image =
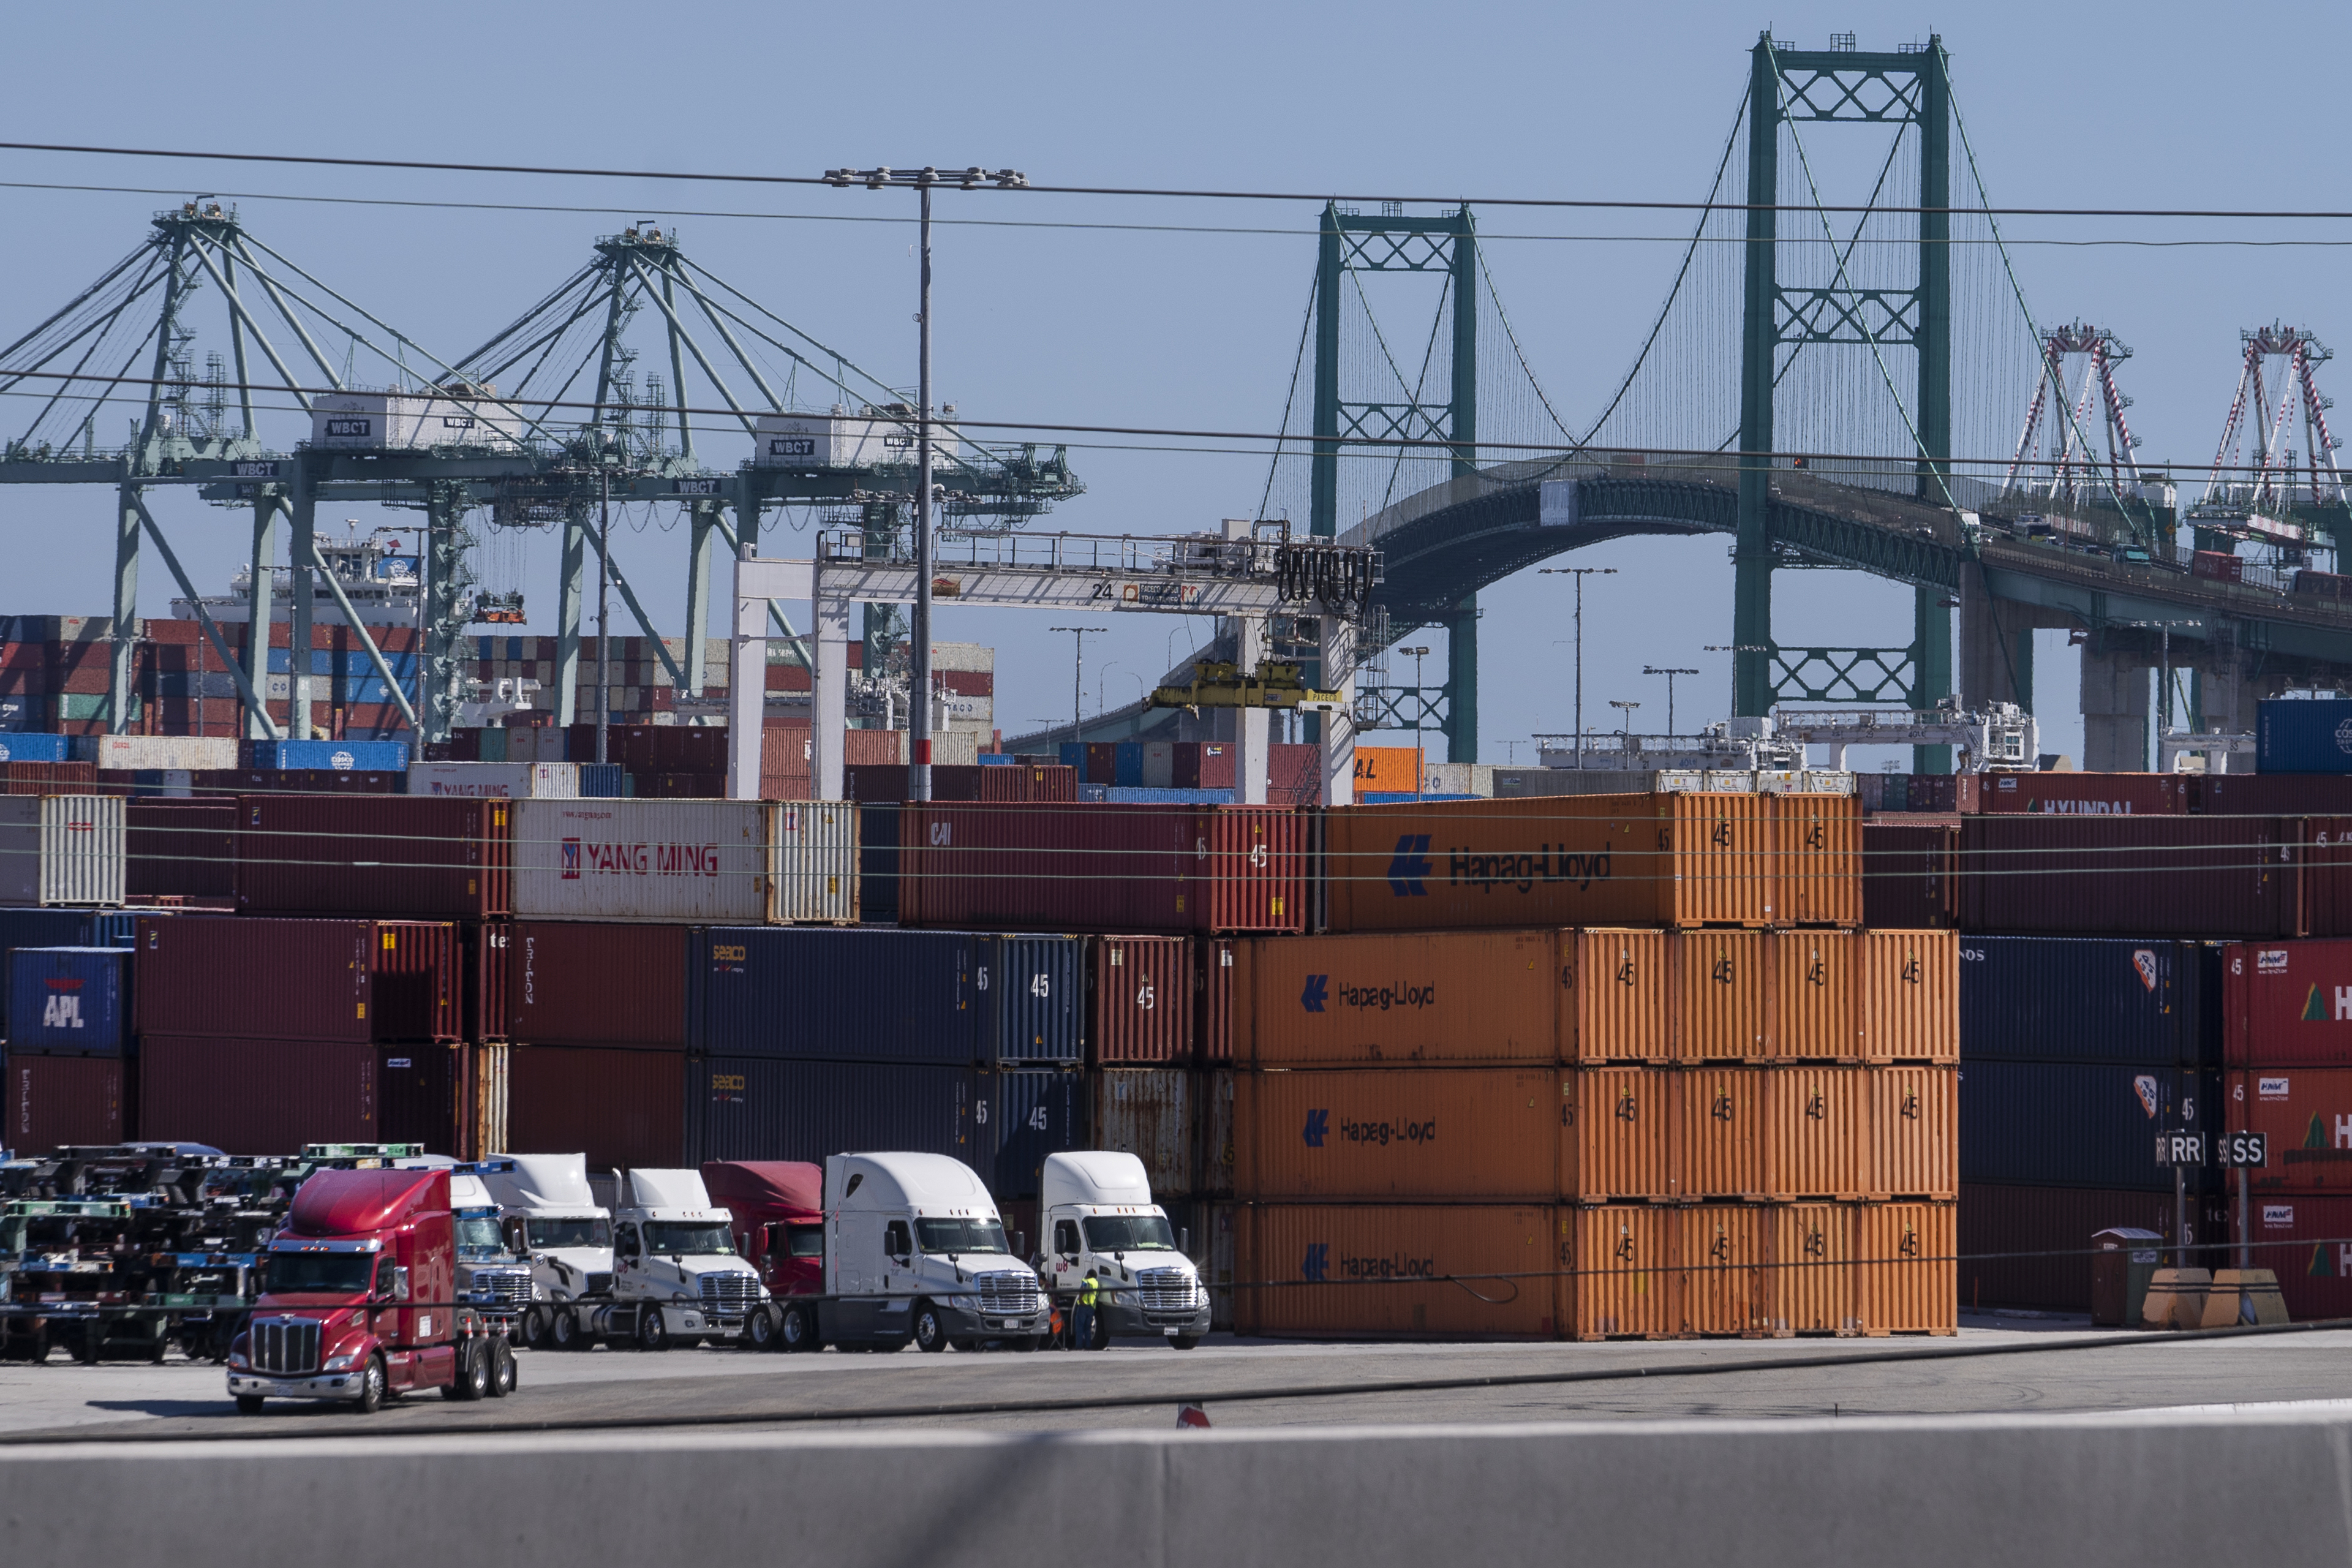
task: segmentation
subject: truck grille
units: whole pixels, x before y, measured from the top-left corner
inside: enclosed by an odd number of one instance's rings
[[[747,1273],[730,1272],[721,1274],[706,1274],[699,1279],[698,1285],[701,1305],[707,1314],[722,1321],[742,1318],[760,1294],[756,1277]]]
[[[1137,1277],[1140,1303],[1147,1311],[1191,1312],[1197,1305],[1191,1276],[1172,1268],[1141,1270]]]
[[[312,1375],[320,1370],[320,1325],[315,1319],[257,1320],[250,1326],[252,1359],[255,1371],[281,1375]]]
[[[531,1274],[525,1268],[477,1269],[470,1278],[471,1289],[477,1301],[502,1310],[519,1310],[532,1300]]]
[[[592,1296],[605,1296],[611,1293],[613,1287],[613,1275],[610,1271],[589,1272],[584,1278],[584,1292]]]
[[[994,1316],[1019,1316],[1035,1312],[1042,1304],[1034,1276],[1026,1273],[1005,1270],[981,1274],[975,1279],[982,1312]]]

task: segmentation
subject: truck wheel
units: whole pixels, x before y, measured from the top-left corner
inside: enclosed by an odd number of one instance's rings
[[[369,1415],[378,1413],[385,1401],[388,1384],[387,1375],[381,1356],[371,1355],[365,1363],[362,1374],[362,1388],[359,1397],[352,1403],[355,1413]]]
[[[820,1348],[815,1324],[806,1307],[792,1307],[784,1310],[777,1335],[781,1348],[789,1352],[811,1352]]]
[[[1168,1341],[1174,1349],[1181,1351],[1189,1351],[1197,1347],[1202,1342],[1199,1336],[1178,1336]]]
[[[490,1373],[487,1391],[491,1398],[502,1398],[512,1393],[519,1384],[519,1367],[512,1347],[505,1338],[490,1341]]]
[[[547,1348],[551,1331],[550,1314],[545,1307],[535,1305],[526,1310],[520,1326],[520,1337],[527,1347],[536,1350]]]
[[[441,1390],[445,1398],[460,1402],[477,1402],[486,1396],[489,1377],[489,1363],[479,1341],[464,1341],[457,1346],[455,1376],[453,1382]]]
[[[774,1351],[778,1345],[777,1324],[772,1309],[761,1308],[753,1310],[746,1320],[741,1342],[746,1349],[761,1352]]]
[[[552,1314],[548,1328],[548,1342],[555,1351],[567,1352],[584,1348],[574,1310],[567,1307]]]
[[[236,1406],[238,1414],[242,1415],[257,1415],[262,1414],[264,1407],[264,1398],[260,1395],[237,1395],[236,1399]]]
[[[671,1340],[663,1313],[656,1304],[646,1303],[639,1308],[636,1328],[636,1342],[639,1349],[649,1352],[667,1352],[671,1346]]]
[[[925,1352],[937,1353],[948,1349],[948,1337],[943,1320],[938,1309],[927,1300],[917,1303],[912,1321],[912,1333],[915,1343]]]

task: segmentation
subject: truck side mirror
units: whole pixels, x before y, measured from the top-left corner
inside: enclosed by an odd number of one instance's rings
[[[1016,1258],[1025,1255],[1026,1250],[1025,1240],[1025,1232],[1015,1231],[1013,1238],[1013,1253]]]
[[[1189,1258],[1191,1254],[1190,1237],[1189,1226],[1180,1230],[1180,1251]]]
[[[392,1300],[398,1302],[407,1302],[410,1299],[410,1268],[404,1266],[397,1266],[393,1269]]]

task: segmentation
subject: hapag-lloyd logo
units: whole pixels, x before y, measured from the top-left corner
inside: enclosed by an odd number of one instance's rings
[[[596,843],[573,837],[562,839],[560,879],[577,880],[592,876],[717,878],[720,873],[719,847],[716,844],[646,843]]]

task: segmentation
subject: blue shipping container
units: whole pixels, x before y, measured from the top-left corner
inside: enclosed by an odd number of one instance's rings
[[[998,1202],[1039,1195],[1043,1163],[1048,1154],[1087,1147],[1085,1077],[1081,1072],[1055,1069],[1022,1069],[981,1073],[974,1113],[979,1146],[988,1153],[988,1163],[978,1166]]]
[[[580,798],[620,798],[625,795],[627,780],[626,771],[623,763],[578,763]]]
[[[974,1075],[969,1068],[886,1063],[840,1063],[735,1057],[689,1059],[685,1065],[689,1164],[708,1160],[789,1160],[819,1163],[831,1153],[895,1151],[944,1154],[974,1163]]]
[[[2221,1074],[2151,1065],[1997,1061],[1963,1063],[1959,1088],[1960,1177],[1962,1183],[2172,1191],[2173,1172],[2156,1163],[2156,1137],[2165,1131],[2221,1131]],[[2194,1195],[2218,1184],[2218,1173],[2199,1167],[2189,1172],[2188,1190]]]
[[[1080,783],[1076,785],[1077,798],[1082,803],[1100,804],[1109,799],[1109,792],[1114,786],[1095,784]]]
[[[866,923],[895,923],[898,916],[899,849],[898,837],[900,806],[896,804],[859,805],[860,918]]]
[[[1121,742],[1117,743],[1114,757],[1114,784],[1122,787],[1139,787],[1143,785],[1143,743],[1139,742]]]
[[[2269,699],[2257,703],[2256,768],[2257,773],[2352,773],[2352,700]]]
[[[243,748],[250,758],[240,765],[256,770],[320,769],[323,770],[405,773],[408,766],[408,746],[404,741],[305,741],[247,742]]]
[[[1234,805],[1235,793],[1232,788],[1185,788],[1153,786],[1081,786],[1081,798],[1096,798],[1111,803],[1196,805]],[[1100,790],[1100,796],[1087,796],[1084,792],[1090,787]]]
[[[1960,1044],[1963,1061],[1997,1060],[2106,1062],[2189,1066],[2220,1064],[2220,949],[2185,941],[1965,935],[1960,940]]]
[[[981,952],[977,984],[983,1008],[979,1060],[984,1065],[1024,1063],[1082,1063],[1085,1058],[1084,1016],[1085,938],[1063,935],[976,935]]]
[[[131,952],[121,947],[17,948],[8,955],[9,976],[8,1050],[16,1055],[122,1056],[130,1040]]]
[[[69,760],[69,738],[63,735],[25,731],[0,734],[0,762],[62,762]]]
[[[1015,759],[1013,755],[1004,753],[980,753],[978,757],[979,765],[1015,765]]]
[[[0,956],[17,948],[53,948],[100,945],[129,946],[129,929],[135,917],[126,910],[120,917],[101,916],[96,919],[110,921],[113,928],[100,935],[91,911],[60,909],[0,908]],[[0,1019],[5,1019],[10,1000],[5,985],[13,965],[0,958]]]
[[[713,1056],[754,1056],[859,1062],[887,1061],[971,1067],[980,1058],[982,1013],[977,986],[982,939],[967,933],[865,929],[712,927],[697,930],[688,959],[688,1049]]]
[[[1085,747],[1082,742],[1061,742],[1058,749],[1061,765],[1074,767],[1083,780],[1086,769]]]
[[[40,702],[37,699],[19,694],[0,697],[0,731],[19,732],[30,731],[40,720]]]

